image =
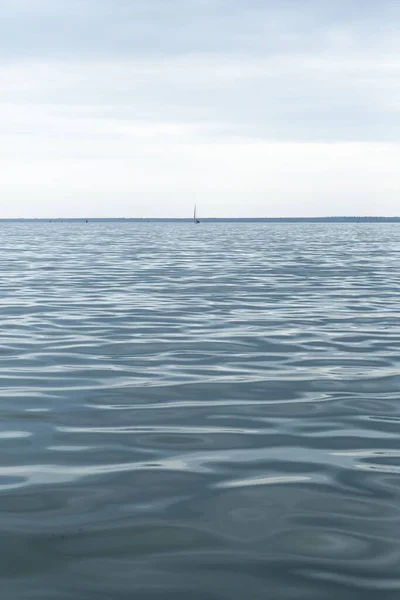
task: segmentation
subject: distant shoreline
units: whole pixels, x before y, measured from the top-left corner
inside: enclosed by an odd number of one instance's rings
[[[283,217],[247,218],[204,218],[200,219],[201,222],[210,223],[224,223],[228,222],[237,223],[298,223],[304,222],[311,223],[349,223],[354,222],[361,223],[400,222],[400,217],[358,216],[345,217],[347,216],[337,216],[335,217]],[[75,223],[88,221],[89,222],[136,222],[140,223],[151,222],[192,222],[193,218],[93,218],[89,217],[77,218],[63,218],[0,218],[0,222],[50,222],[54,223],[61,222],[70,222]]]

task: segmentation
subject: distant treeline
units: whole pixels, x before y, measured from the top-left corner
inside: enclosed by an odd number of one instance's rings
[[[314,222],[319,223],[337,223],[358,222],[362,223],[391,222],[400,222],[400,217],[362,216],[330,216],[326,217],[276,217],[254,218],[201,218],[200,222],[214,222],[255,223],[266,222],[287,223],[306,222],[310,223]],[[92,218],[88,217],[86,221],[91,222],[190,222],[194,219],[188,218]],[[85,222],[86,218],[39,218],[35,219],[31,218],[21,218],[17,219],[0,219],[0,222]]]

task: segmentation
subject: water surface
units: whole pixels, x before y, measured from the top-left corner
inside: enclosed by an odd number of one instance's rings
[[[1,223],[0,342],[0,592],[4,600],[156,599],[231,600],[397,600],[400,596],[400,329],[399,306],[400,272],[400,230],[397,224],[359,224],[111,223],[56,223]]]

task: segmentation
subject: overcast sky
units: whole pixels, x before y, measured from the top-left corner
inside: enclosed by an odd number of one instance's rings
[[[189,217],[196,201],[200,216],[227,216],[400,215],[400,1],[390,0],[0,0],[0,217],[147,217]]]

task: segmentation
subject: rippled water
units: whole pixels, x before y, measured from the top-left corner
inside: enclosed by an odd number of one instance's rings
[[[137,599],[372,600],[400,598],[400,226],[395,224],[321,224],[61,223],[3,223],[0,227],[1,252],[0,303],[0,593],[3,600]]]

